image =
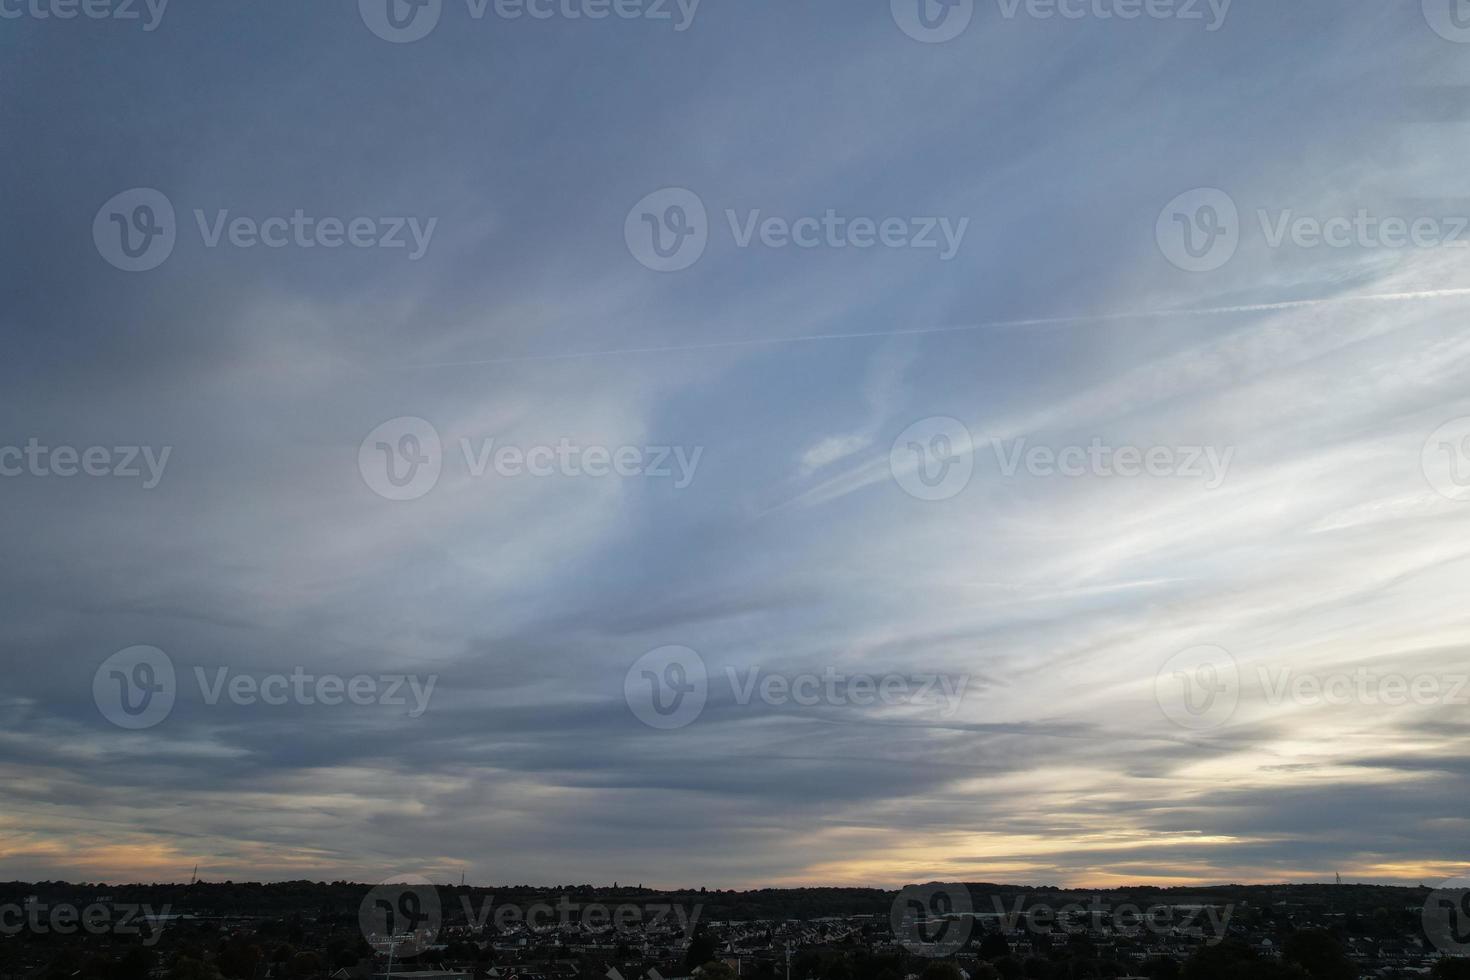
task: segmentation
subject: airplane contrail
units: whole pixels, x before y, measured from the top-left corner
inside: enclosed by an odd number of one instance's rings
[[[896,330],[802,335],[791,337],[764,337],[690,344],[609,349],[575,352],[516,355],[483,359],[407,364],[408,369],[478,366],[522,362],[581,359],[598,357],[687,352],[840,340],[870,339],[961,332],[1013,327],[1074,325],[1133,319],[1214,316],[1283,311],[1293,309],[1378,302],[1397,302],[1465,297],[1470,296],[1470,288],[1453,288],[1286,301],[1218,307],[1153,310],[983,321],[978,323]]]

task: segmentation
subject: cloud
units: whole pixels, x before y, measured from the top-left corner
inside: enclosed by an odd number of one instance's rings
[[[155,491],[114,479],[0,478],[8,560],[0,566],[0,770],[7,787],[0,856],[14,878],[179,879],[197,863],[206,877],[366,879],[411,871],[492,881],[642,880],[657,885],[888,884],[953,875],[1077,884],[1326,878],[1336,871],[1410,882],[1451,862],[1466,788],[1457,704],[1336,705],[1270,698],[1260,673],[1463,673],[1464,509],[1424,479],[1425,439],[1469,408],[1461,250],[1269,249],[1258,233],[1258,210],[1390,212],[1414,195],[1453,194],[1463,134],[1404,113],[1381,77],[1449,85],[1464,54],[1427,30],[1416,9],[1347,20],[1326,0],[1290,12],[1245,13],[1207,37],[1152,22],[1004,22],[988,16],[948,46],[921,45],[896,30],[886,9],[712,7],[677,38],[636,24],[463,25],[387,52],[348,9],[178,11],[148,36],[19,21],[6,43],[16,91],[0,118],[28,155],[12,165],[3,282],[0,445],[172,446],[167,475]],[[372,250],[206,248],[191,232],[194,209],[260,218],[306,213],[438,216],[434,245],[419,262]],[[953,262],[919,249],[743,249],[727,235],[725,210],[771,215],[972,219]],[[1039,446],[1217,447],[1235,453],[1219,488],[1192,478],[1005,476],[994,441]],[[419,718],[391,705],[207,703],[194,679],[223,667],[234,674],[434,675],[434,698]],[[463,450],[494,445],[702,449],[696,479],[475,475]],[[179,211],[182,241],[159,270],[130,276],[102,262],[87,234],[99,204],[128,186],[157,186]],[[1241,668],[1240,702],[1228,725],[1202,732],[1175,727],[1155,703],[1155,675],[1172,653],[1201,643],[1228,648]],[[662,186],[689,186],[707,206],[712,241],[694,267],[666,276],[634,262],[622,238],[628,207]],[[1160,207],[1196,185],[1228,188],[1243,219],[1237,256],[1214,274],[1183,274],[1153,240]],[[737,697],[730,673],[966,679],[958,707]],[[142,732],[114,727],[93,703],[93,674],[110,654],[143,643],[168,652],[182,682],[168,720]],[[887,451],[906,426],[933,415],[961,419],[975,436],[971,483],[951,500],[919,501],[897,485]],[[643,726],[624,700],[627,669],[650,649],[677,644],[699,651],[711,679],[703,714],[677,732]],[[358,446],[385,419],[425,418],[444,445],[439,483],[420,500],[385,501],[358,472]]]

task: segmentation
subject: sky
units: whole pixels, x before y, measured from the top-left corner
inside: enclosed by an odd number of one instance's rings
[[[1465,870],[1470,538],[1470,178],[1470,21],[1454,0],[1193,3],[816,0],[801,3],[459,0],[201,4],[2,0],[1,157],[0,562],[0,878],[105,881],[380,879],[730,887],[963,880],[1087,886],[1332,880],[1427,883]]]

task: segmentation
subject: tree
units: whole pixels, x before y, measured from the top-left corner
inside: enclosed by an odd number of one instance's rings
[[[288,967],[290,976],[296,980],[307,980],[307,978],[318,976],[324,972],[321,958],[317,953],[310,951],[302,951],[294,955],[290,961]]]
[[[713,959],[716,952],[715,942],[706,931],[702,930],[690,940],[684,960],[685,969],[690,970]]]
[[[1251,971],[1261,966],[1255,953],[1244,943],[1231,940],[1212,946],[1202,946],[1197,948],[1185,963],[1181,973],[1183,980],[1234,980],[1252,975]]]
[[[1181,967],[1175,960],[1161,957],[1157,957],[1148,961],[1144,966],[1145,975],[1152,980],[1177,980],[1181,975]]]
[[[72,949],[62,949],[47,967],[45,975],[49,980],[66,980],[81,970],[82,964],[82,958],[79,951]]]
[[[963,980],[959,967],[953,961],[933,961],[926,966],[920,975],[920,980]]]
[[[1008,955],[995,960],[991,963],[1003,980],[1020,980],[1025,975],[1022,961],[1016,957]]]
[[[1298,965],[1266,962],[1257,966],[1249,975],[1252,980],[1309,980],[1309,975]]]
[[[220,972],[212,965],[200,960],[181,955],[174,962],[168,974],[170,980],[222,980]]]
[[[978,955],[983,959],[992,961],[1007,956],[1010,952],[1010,946],[1004,937],[998,933],[986,933],[979,944]]]
[[[1358,976],[1358,971],[1348,958],[1334,935],[1324,930],[1303,930],[1289,935],[1283,945],[1282,957],[1284,962],[1297,964],[1314,980],[1355,980]]]
[[[155,962],[153,951],[140,945],[131,948],[111,966],[108,972],[109,980],[149,980],[150,974]]]
[[[231,980],[253,980],[264,954],[261,947],[248,941],[242,937],[221,942],[215,958],[216,966],[223,975]]]
[[[838,955],[831,958],[824,966],[821,974],[822,980],[853,980],[853,969],[851,961],[847,955]]]

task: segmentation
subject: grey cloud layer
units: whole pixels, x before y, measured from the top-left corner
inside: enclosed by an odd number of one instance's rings
[[[1429,32],[1417,9],[1242,6],[1213,34],[1167,25],[1008,21],[983,5],[967,35],[938,47],[898,33],[884,4],[747,5],[706,0],[688,32],[640,31],[637,24],[495,25],[388,47],[345,9],[172,7],[156,32],[106,32],[103,25],[8,23],[3,45],[19,97],[0,103],[0,125],[26,147],[4,161],[2,258],[1,442],[172,445],[166,477],[149,493],[103,481],[0,479],[7,561],[0,565],[0,773],[5,776],[0,868],[12,877],[179,878],[196,862],[210,876],[358,878],[412,869],[498,880],[622,880],[715,885],[844,880],[888,884],[951,873],[1039,880],[1326,877],[1342,862],[1393,881],[1455,861],[1468,774],[1453,750],[1464,733],[1453,707],[1354,714],[1244,700],[1235,725],[1200,736],[1172,728],[1151,701],[1154,671],[1175,649],[1218,642],[1250,664],[1453,666],[1462,659],[1466,506],[1435,497],[1419,472],[1422,441],[1444,420],[1470,414],[1463,300],[1443,299],[462,366],[502,358],[939,328],[1029,317],[1228,306],[1462,287],[1467,264],[1458,253],[1302,253],[1249,247],[1215,275],[1186,276],[1163,261],[1152,238],[1159,207],[1181,189],[1216,184],[1248,205],[1319,213],[1457,192],[1463,127],[1404,117],[1405,85],[1458,85],[1466,51]],[[379,255],[181,247],[160,270],[130,277],[102,263],[87,234],[97,206],[127,186],[156,186],[190,212],[437,215],[432,249],[412,265]],[[633,263],[620,237],[627,209],[650,190],[695,187],[718,213],[951,215],[972,220],[956,259],[818,249],[801,254],[714,246],[692,270],[661,277]],[[91,702],[92,673],[109,653],[138,643],[162,647],[183,667],[438,674],[427,713],[215,706],[184,697],[164,725],[138,734],[111,728]],[[359,441],[382,420],[426,417],[446,435],[536,444],[705,446],[697,479],[678,493],[653,481],[477,480],[452,472],[424,499],[397,505],[372,495],[354,465]],[[1219,490],[1173,481],[1003,479],[982,447],[971,486],[941,505],[908,498],[890,478],[888,446],[913,420],[952,415],[984,438],[1236,447]],[[969,674],[960,712],[740,705],[722,681],[726,667],[795,671],[833,665],[848,671]],[[623,672],[644,651],[673,642],[700,650],[717,678],[704,716],[675,734],[643,728],[622,701]]]

